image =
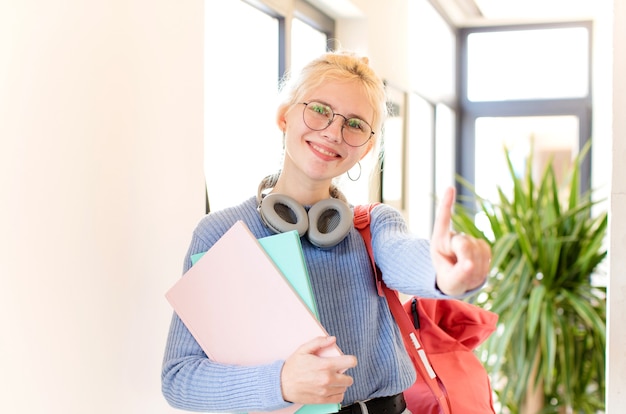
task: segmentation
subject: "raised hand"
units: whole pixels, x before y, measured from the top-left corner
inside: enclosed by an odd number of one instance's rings
[[[319,337],[301,346],[285,361],[281,374],[281,384],[284,401],[304,404],[318,404],[339,403],[343,400],[345,391],[353,384],[353,378],[346,374],[345,371],[357,365],[357,360],[355,356],[347,355],[332,357],[321,357],[317,355],[325,348],[335,346],[336,337]]]
[[[451,230],[451,219],[452,209],[455,199],[455,189],[451,187],[445,191],[438,208],[431,239],[431,255],[437,275],[437,286],[446,295],[457,296],[481,286],[485,281],[489,271],[491,258],[491,249],[487,242],[481,239],[477,239],[467,235],[455,233]]]

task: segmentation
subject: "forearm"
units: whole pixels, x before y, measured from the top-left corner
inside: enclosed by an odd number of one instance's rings
[[[176,408],[192,411],[217,412],[269,411],[285,407],[290,404],[283,401],[280,384],[280,372],[284,362],[280,361],[266,365],[248,367],[219,364],[207,358],[200,347],[179,319],[174,315],[167,343],[162,372],[162,392],[169,404]]]

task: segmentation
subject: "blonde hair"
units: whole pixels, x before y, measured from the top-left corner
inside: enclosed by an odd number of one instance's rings
[[[302,101],[303,97],[310,91],[329,81],[344,81],[359,80],[374,111],[374,117],[372,121],[372,127],[375,133],[373,139],[378,142],[382,134],[381,129],[388,112],[384,84],[370,66],[368,58],[349,51],[331,51],[322,55],[308,63],[296,77],[284,77],[280,89],[281,93],[279,107],[279,112]]]

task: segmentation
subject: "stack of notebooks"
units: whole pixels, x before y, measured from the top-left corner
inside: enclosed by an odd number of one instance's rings
[[[264,364],[287,358],[301,345],[319,336],[329,336],[319,321],[298,233],[294,231],[278,234],[257,240],[242,221],[237,221],[207,252],[192,256],[193,265],[166,294],[166,298],[209,358],[220,363],[243,365]],[[299,405],[294,404],[288,408],[273,413],[323,414],[337,412],[340,404]],[[337,346],[324,351],[320,356],[337,356],[342,354]]]

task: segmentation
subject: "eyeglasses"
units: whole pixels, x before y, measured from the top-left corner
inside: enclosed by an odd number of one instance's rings
[[[332,124],[336,116],[341,116],[344,120],[341,131],[342,138],[347,145],[354,147],[360,147],[367,143],[374,133],[371,126],[365,121],[357,117],[348,118],[340,114],[334,113],[330,106],[317,102],[303,102],[304,107],[303,112],[303,119],[306,126],[315,131],[320,131],[325,129]]]

